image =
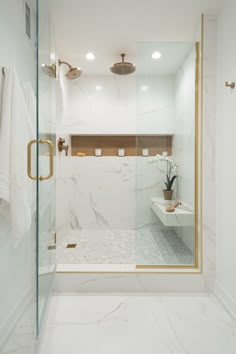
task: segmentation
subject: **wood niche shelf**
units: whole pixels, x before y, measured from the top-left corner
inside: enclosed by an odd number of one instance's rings
[[[162,154],[165,150],[170,157],[172,154],[172,135],[71,135],[71,155],[76,157],[78,153],[86,154],[84,156],[95,156],[95,149],[102,149],[102,156],[118,156],[118,149],[125,149],[125,156],[142,156],[142,149],[149,149],[149,156],[154,156],[158,154]]]

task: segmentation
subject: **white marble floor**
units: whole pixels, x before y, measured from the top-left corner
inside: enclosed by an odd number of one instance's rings
[[[165,354],[236,354],[236,324],[213,296],[203,295],[160,295],[156,296],[136,295],[88,295],[84,296],[72,295],[61,295],[51,297],[48,314],[39,342],[38,354]]]

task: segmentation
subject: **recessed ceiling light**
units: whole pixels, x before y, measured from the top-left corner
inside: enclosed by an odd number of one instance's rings
[[[161,53],[157,51],[156,51],[152,54],[152,58],[155,59],[160,59],[161,57]]]
[[[145,86],[141,86],[141,89],[142,91],[146,91],[150,88],[148,86],[144,85]]]
[[[90,52],[86,54],[86,59],[89,60],[94,60],[95,59],[95,55],[91,52]]]
[[[102,90],[102,86],[98,85],[97,84],[96,89],[97,91],[101,91]]]

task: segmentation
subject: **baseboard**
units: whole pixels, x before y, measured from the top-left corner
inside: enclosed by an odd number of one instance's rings
[[[232,317],[235,319],[236,319],[236,302],[233,298],[221,285],[217,280],[215,283],[215,285],[213,291],[218,300],[219,300],[226,310],[230,315]]]
[[[15,305],[7,318],[0,326],[0,348],[3,346],[6,340],[15,327],[18,321],[21,317],[25,311],[27,307],[32,301],[33,295],[32,290],[33,289],[29,288],[27,290],[20,299]]]

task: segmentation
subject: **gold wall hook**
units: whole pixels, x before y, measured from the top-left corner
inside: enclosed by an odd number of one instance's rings
[[[229,83],[227,80],[225,84],[226,87],[231,87],[229,88],[234,89],[236,85],[236,83],[234,82]]]

